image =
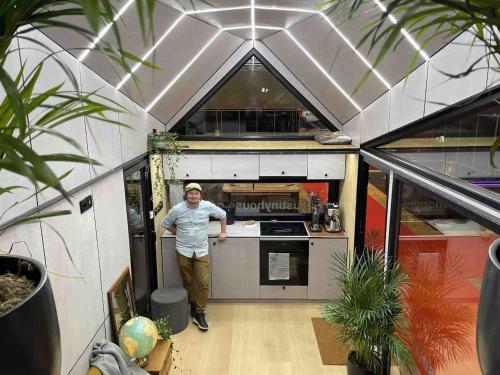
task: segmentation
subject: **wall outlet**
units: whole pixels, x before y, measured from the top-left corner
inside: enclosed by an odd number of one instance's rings
[[[92,197],[93,196],[89,195],[79,202],[80,208],[81,213],[83,213],[92,207],[93,201],[92,202]]]

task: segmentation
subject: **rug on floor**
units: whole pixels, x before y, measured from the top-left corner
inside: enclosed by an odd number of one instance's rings
[[[311,318],[315,334],[323,365],[345,365],[349,350],[346,346],[339,343],[336,337],[337,329],[328,325],[329,324],[319,317],[313,317]]]

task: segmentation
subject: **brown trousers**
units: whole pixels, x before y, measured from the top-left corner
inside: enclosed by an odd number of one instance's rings
[[[204,312],[208,297],[209,287],[210,259],[209,255],[198,258],[197,259],[194,253],[192,259],[184,256],[177,252],[177,257],[184,286],[187,290],[190,303],[195,305],[197,312]]]

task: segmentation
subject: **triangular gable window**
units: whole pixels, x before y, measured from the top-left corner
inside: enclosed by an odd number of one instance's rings
[[[261,137],[265,138],[282,137],[311,137],[321,131],[336,130],[333,125],[327,122],[302,96],[286,83],[282,77],[277,78],[277,73],[273,74],[261,60],[253,53],[250,57],[243,60],[237,68],[232,72],[175,126],[170,131],[183,136],[232,138],[230,137]]]

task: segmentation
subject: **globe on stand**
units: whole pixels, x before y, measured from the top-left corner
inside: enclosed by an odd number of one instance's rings
[[[147,356],[155,347],[158,337],[158,332],[156,326],[153,321],[145,317],[138,316],[127,321],[120,330],[119,335],[119,346],[128,357],[137,359],[138,366],[143,367],[147,364]]]

